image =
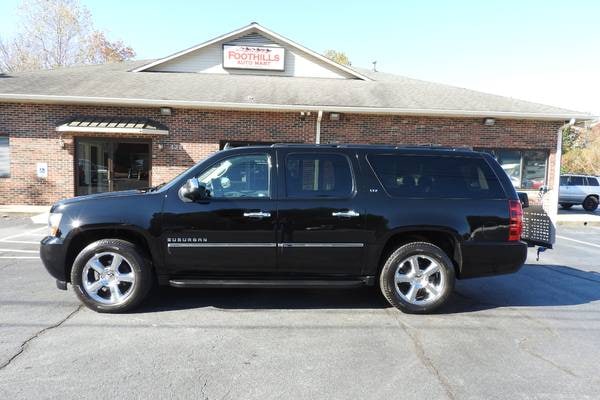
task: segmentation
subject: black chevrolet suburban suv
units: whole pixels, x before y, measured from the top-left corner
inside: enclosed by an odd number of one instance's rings
[[[221,150],[186,171],[168,183],[147,189],[97,194],[60,201],[52,206],[49,219],[50,233],[41,243],[41,259],[61,290],[71,284],[82,303],[98,312],[123,312],[138,306],[156,284],[177,287],[345,287],[378,284],[389,303],[405,312],[427,313],[445,303],[458,279],[516,272],[526,260],[527,244],[522,241],[522,206],[510,180],[498,163],[488,154],[462,149],[351,145],[302,145],[282,144]]]

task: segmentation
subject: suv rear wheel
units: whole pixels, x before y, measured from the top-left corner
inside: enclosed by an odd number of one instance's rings
[[[440,306],[447,300],[454,287],[455,279],[455,273],[453,264],[445,252],[438,247],[428,242],[414,242],[403,245],[389,256],[385,263],[380,276],[380,283],[381,291],[390,304],[404,312],[411,313],[428,313]]]
[[[92,310],[99,312],[115,313],[129,311],[138,305],[147,295],[152,285],[153,278],[150,267],[150,263],[139,248],[130,242],[119,239],[104,239],[92,243],[83,249],[75,259],[71,273],[71,281],[76,294],[81,301]]]
[[[587,211],[595,211],[598,207],[599,203],[599,199],[597,197],[593,196],[589,196],[587,197],[586,197],[582,204],[583,208]]]

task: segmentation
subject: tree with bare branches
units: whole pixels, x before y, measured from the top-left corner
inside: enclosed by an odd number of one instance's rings
[[[563,173],[573,173],[588,174],[600,176],[600,130],[590,130],[585,132],[586,140],[582,140],[581,143],[576,146],[571,146],[563,155],[561,169]],[[563,139],[565,136],[563,133]]]
[[[331,49],[325,51],[323,55],[327,58],[339,64],[347,66],[351,66],[351,62],[350,62],[349,58],[344,52]]]
[[[104,32],[94,29],[91,14],[78,0],[23,0],[18,9],[18,16],[22,30],[14,35],[10,40],[0,40],[0,71],[7,72],[14,72],[41,69],[47,69],[77,64],[92,64],[121,61],[134,57],[135,53],[132,48],[119,41],[112,42],[107,39]]]

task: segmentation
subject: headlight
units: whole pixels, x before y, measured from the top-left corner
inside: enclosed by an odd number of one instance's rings
[[[49,228],[49,235],[52,236],[57,236],[59,232],[59,228],[60,222],[62,218],[63,213],[50,213],[49,216],[48,222]]]

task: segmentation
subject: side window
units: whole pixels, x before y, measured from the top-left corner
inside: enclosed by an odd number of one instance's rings
[[[484,159],[467,157],[429,156],[401,155],[369,155],[368,160],[377,176],[389,194],[396,197],[431,198],[467,198],[492,199],[505,197],[499,181]]]
[[[584,184],[584,178],[579,176],[572,176],[571,178],[570,176],[569,185],[572,186],[583,186]]]
[[[352,194],[353,188],[353,183],[352,176],[348,159],[343,155],[335,154],[295,153],[287,155],[285,167],[286,196],[293,198],[338,197],[348,197]]]
[[[250,155],[243,155],[231,157],[219,162],[208,169],[198,176],[200,183],[204,185],[209,192],[211,198],[265,198],[270,196],[270,160],[268,154],[254,154]]]
[[[0,178],[6,178],[10,177],[10,167],[9,146],[9,137],[0,137]]]
[[[560,179],[560,186],[566,186],[568,183],[569,177],[567,176],[561,176]]]
[[[591,186],[600,186],[597,178],[588,177],[588,185]]]

